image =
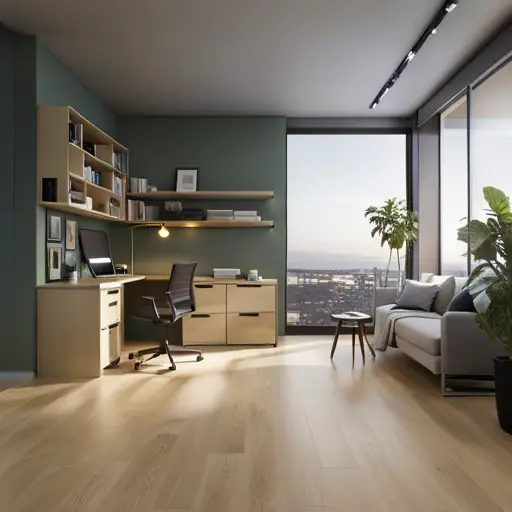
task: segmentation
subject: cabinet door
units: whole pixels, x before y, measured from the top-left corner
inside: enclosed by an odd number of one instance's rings
[[[238,284],[234,285],[227,285],[227,313],[252,313],[275,312],[275,295],[276,291],[274,286],[266,286],[259,284]]]
[[[109,364],[116,360],[120,357],[120,326],[119,324],[109,329]]]
[[[276,344],[276,317],[274,313],[232,313],[227,315],[227,344],[242,345],[247,344],[251,345],[262,344]]]
[[[188,316],[183,319],[183,345],[226,345],[226,314],[215,314],[195,313]]]
[[[110,331],[108,327],[106,327],[101,329],[100,334],[100,368],[102,369],[106,367],[110,364]]]
[[[202,283],[196,283],[194,286],[194,292],[196,304],[196,313],[226,313],[226,285]]]

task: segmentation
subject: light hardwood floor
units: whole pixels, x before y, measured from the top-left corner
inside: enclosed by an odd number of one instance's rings
[[[332,363],[329,358],[331,337],[288,337],[277,347],[207,352],[202,363],[179,363],[177,372],[158,375],[155,367],[135,374],[128,362],[101,379],[77,382],[39,382],[0,391],[0,512],[78,511],[99,512],[159,511],[176,512],[437,512],[485,512],[512,511],[512,437],[501,432],[496,421],[493,398],[440,398],[438,380],[399,352],[391,349],[363,367],[358,353],[355,370],[351,370],[351,351],[346,338],[341,339]]]

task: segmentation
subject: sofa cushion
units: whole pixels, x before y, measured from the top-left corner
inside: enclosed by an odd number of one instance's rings
[[[395,324],[395,334],[406,341],[427,353],[436,356],[441,354],[441,317],[439,316],[436,318],[406,318],[397,320]]]
[[[465,286],[467,282],[468,278],[466,277],[455,277],[455,289],[454,294],[456,294],[460,292]]]
[[[464,288],[458,293],[454,296],[447,309],[447,311],[470,312],[476,312],[476,309],[474,305],[473,298],[470,293],[468,288]]]
[[[396,303],[396,307],[399,309],[404,309],[421,310],[429,312],[430,311],[434,300],[438,292],[439,286],[433,284],[410,280],[406,280],[406,282],[402,292]]]
[[[455,280],[454,276],[447,276],[435,275],[430,282],[434,284],[439,286],[439,290],[435,298],[432,306],[432,310],[442,316],[446,311],[450,302],[453,298],[455,293]]]

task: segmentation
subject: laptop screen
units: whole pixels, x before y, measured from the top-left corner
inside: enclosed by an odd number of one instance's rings
[[[111,275],[115,274],[115,269],[110,250],[109,235],[105,231],[85,229],[79,229],[79,235],[80,245],[82,253],[82,258],[86,261],[90,271],[94,277],[100,277],[104,275]]]

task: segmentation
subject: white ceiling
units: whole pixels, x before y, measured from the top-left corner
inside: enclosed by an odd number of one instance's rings
[[[269,114],[293,116],[410,116],[512,13],[512,0],[460,0],[459,7],[447,16],[438,34],[430,39],[377,109],[370,111],[368,105],[443,2],[438,0],[49,0],[0,0],[0,21],[11,27],[37,36],[93,91],[117,112],[147,114]]]

